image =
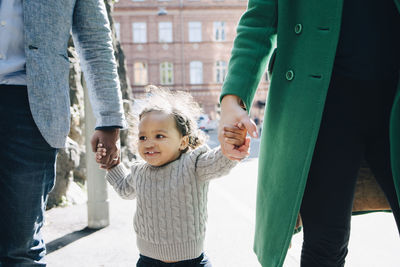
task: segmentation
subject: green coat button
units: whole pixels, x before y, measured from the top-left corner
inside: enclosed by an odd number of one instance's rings
[[[290,70],[286,72],[286,76],[285,74],[287,80],[289,81],[293,80],[294,76],[294,72],[291,70]]]
[[[302,24],[296,24],[294,29],[296,34],[300,34],[302,31]]]

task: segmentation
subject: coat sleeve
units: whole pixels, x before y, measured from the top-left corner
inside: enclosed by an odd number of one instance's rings
[[[136,171],[135,171],[138,167],[138,165],[133,165],[130,172],[122,165],[124,164],[120,164],[108,171],[106,175],[106,178],[111,185],[112,185],[114,189],[122,198],[127,199],[133,199],[136,197],[135,180],[135,175]]]
[[[233,161],[225,157],[222,153],[220,147],[211,150],[207,147],[203,146],[193,152],[191,156],[195,167],[196,178],[200,180],[205,181],[227,175],[230,171],[237,163],[237,161]]]
[[[228,68],[228,72],[222,89],[221,98],[228,94],[237,95],[242,99],[248,110],[250,109],[259,81],[265,70],[267,60],[273,48],[277,30],[278,0],[249,0],[247,9],[240,19],[237,29],[237,35],[235,39]]]
[[[75,46],[79,55],[81,64],[84,74],[93,111],[96,118],[96,127],[107,126],[119,126],[125,129],[126,125],[124,117],[119,81],[112,43],[112,40],[107,13],[103,0],[77,0],[74,8],[73,17],[72,34]]]

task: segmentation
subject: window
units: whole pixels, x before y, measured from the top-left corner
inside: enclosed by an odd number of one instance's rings
[[[172,23],[170,22],[159,22],[158,26],[159,32],[159,42],[172,42]]]
[[[201,22],[190,22],[188,23],[189,31],[189,42],[201,42],[202,40],[202,26]]]
[[[227,70],[227,63],[224,61],[217,61],[216,64],[216,82],[218,83],[222,83],[224,82]]]
[[[203,82],[203,67],[202,62],[198,61],[193,61],[191,62],[190,63],[190,83],[193,84],[202,84]]]
[[[217,21],[215,22],[214,23],[214,37],[215,41],[225,41],[225,22],[221,21]]]
[[[136,22],[132,24],[133,30],[133,42],[136,43],[145,43],[147,42],[146,23],[144,22]]]
[[[169,62],[164,62],[160,64],[160,84],[165,85],[169,85],[173,84],[173,64]]]
[[[148,84],[147,65],[145,62],[135,62],[134,65],[134,84],[137,85],[146,85]]]
[[[121,41],[119,40],[121,40],[120,37],[120,23],[116,22],[115,21],[114,25],[116,33],[117,40]]]

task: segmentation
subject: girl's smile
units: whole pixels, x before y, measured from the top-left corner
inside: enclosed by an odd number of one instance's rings
[[[177,128],[176,123],[172,115],[169,115],[162,112],[152,111],[151,112],[144,114],[141,119],[139,125],[139,138],[138,149],[141,157],[152,166],[161,166],[173,161],[179,157],[181,153],[188,145],[188,137],[181,135]]]

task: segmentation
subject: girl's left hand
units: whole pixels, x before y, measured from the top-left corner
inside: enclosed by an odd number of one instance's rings
[[[226,143],[234,145],[235,147],[239,147],[245,144],[247,131],[245,127],[244,127],[242,123],[238,123],[234,126],[228,125],[223,127],[223,132],[224,140]]]
[[[246,137],[245,140],[244,144],[241,144],[243,145],[237,147],[236,149],[240,152],[246,155],[247,158],[250,154],[250,143],[251,139],[250,137]]]
[[[240,160],[244,158],[249,153],[243,153],[242,151],[238,150],[237,146],[231,144],[226,142],[224,134],[224,126],[235,125],[241,123],[245,127],[247,132],[254,138],[258,137],[257,133],[257,129],[255,123],[251,121],[246,111],[242,108],[241,101],[239,97],[235,95],[225,95],[221,101],[221,112],[220,121],[218,129],[218,140],[220,141],[222,153],[227,157],[232,160]]]
[[[225,140],[226,143],[234,145],[236,150],[237,150],[245,156],[249,156],[250,146],[250,141],[251,141],[250,137],[246,137],[247,131],[245,127],[240,123],[239,123],[234,126],[227,126],[223,127],[224,131],[223,133]]]

